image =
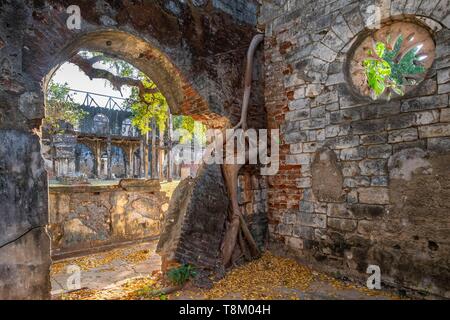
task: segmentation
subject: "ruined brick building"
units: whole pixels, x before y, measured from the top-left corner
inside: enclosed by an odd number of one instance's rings
[[[366,270],[369,265],[380,266],[383,284],[450,297],[450,107],[450,0],[368,0],[360,1],[262,0],[114,1],[2,0],[0,7],[0,298],[49,298],[50,242],[45,230],[48,221],[47,176],[41,154],[40,127],[44,112],[44,91],[48,78],[57,66],[81,49],[107,52],[134,65],[153,79],[167,99],[173,114],[190,115],[214,128],[232,126],[239,121],[246,51],[253,36],[261,31],[266,38],[256,54],[248,125],[253,128],[280,129],[280,167],[277,175],[264,177],[249,169],[241,177],[248,213],[255,215],[254,231],[258,241],[271,250],[288,252],[320,269],[361,281],[367,278]],[[186,190],[204,185],[189,201],[188,213],[180,222],[179,240],[173,243],[178,258],[204,265],[214,265],[218,252],[228,200],[223,197],[223,186],[218,179],[193,182]],[[389,41],[401,37],[417,52],[426,52],[421,58],[423,69],[399,95],[371,97],[359,67],[364,63],[372,39]],[[82,18],[81,30],[68,30],[66,8],[71,4],[80,6]],[[405,58],[411,50],[393,47],[387,49]],[[217,168],[210,167],[211,176],[221,175]],[[391,81],[388,90],[399,91]]]

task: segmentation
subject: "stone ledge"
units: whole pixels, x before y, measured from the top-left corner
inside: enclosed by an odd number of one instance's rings
[[[145,191],[149,192],[154,191],[160,191],[161,188],[159,179],[123,179],[119,181],[119,186],[123,189],[127,191]]]
[[[87,184],[79,185],[49,185],[49,193],[53,194],[56,193],[69,193],[102,192],[121,191],[123,190],[133,192],[131,191],[140,192],[159,192],[161,187],[159,180],[155,179],[121,179],[118,184],[100,185],[85,185]]]

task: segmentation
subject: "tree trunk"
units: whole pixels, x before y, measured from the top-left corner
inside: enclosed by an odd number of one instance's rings
[[[152,178],[154,179],[158,179],[157,159],[157,150],[156,145],[157,141],[156,132],[156,124],[154,120],[152,122],[152,139],[151,150],[152,154],[151,158],[152,170]]]
[[[254,239],[250,232],[242,215],[238,202],[238,173],[242,165],[236,164],[222,164],[222,170],[231,204],[231,211],[229,215],[229,219],[222,244],[222,255],[224,267],[232,264],[233,252],[236,247],[240,230],[242,231],[242,235],[244,239],[239,240],[241,253],[246,255],[246,242],[250,246],[251,253],[255,256],[259,256],[259,250]],[[253,59],[256,48],[263,40],[263,35],[258,33],[252,40],[247,53],[247,60],[245,74],[245,86],[241,114],[241,119],[234,129],[242,128],[243,130],[247,130],[247,115],[251,89],[253,63]]]
[[[231,260],[232,254],[235,247],[240,225],[240,210],[238,202],[237,188],[238,188],[237,180],[238,172],[242,165],[231,165],[223,164],[222,167],[223,174],[226,186],[230,197],[231,207],[228,224],[226,230],[222,246],[223,262],[225,266],[228,266]]]

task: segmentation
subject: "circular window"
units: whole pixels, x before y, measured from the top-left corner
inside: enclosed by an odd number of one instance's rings
[[[376,100],[388,100],[397,96],[402,96],[414,89],[425,77],[434,60],[435,52],[435,44],[429,32],[424,28],[416,24],[407,22],[397,22],[383,27],[365,38],[354,50],[349,65],[349,73],[354,86],[361,95],[370,97]]]

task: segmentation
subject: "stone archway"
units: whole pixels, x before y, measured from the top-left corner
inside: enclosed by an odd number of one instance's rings
[[[98,0],[95,5],[86,1],[75,1],[71,3],[81,6],[82,30],[68,30],[66,24],[66,1],[35,2],[19,1],[2,5],[0,39],[0,63],[2,71],[0,78],[0,176],[1,191],[0,198],[2,205],[0,236],[0,297],[7,299],[49,298],[50,242],[45,230],[48,223],[47,176],[41,154],[40,139],[40,126],[44,113],[44,88],[53,71],[79,49],[105,51],[134,65],[152,78],[166,97],[174,114],[188,114],[215,127],[220,127],[239,116],[237,106],[239,102],[241,77],[239,70],[245,55],[245,49],[255,31],[253,24],[237,22],[234,18],[210,4],[206,7],[198,7],[190,3],[177,12],[169,12],[159,4],[111,4],[106,1]],[[210,20],[210,24],[204,25],[198,15],[203,15]],[[210,41],[208,48],[203,45]]]

